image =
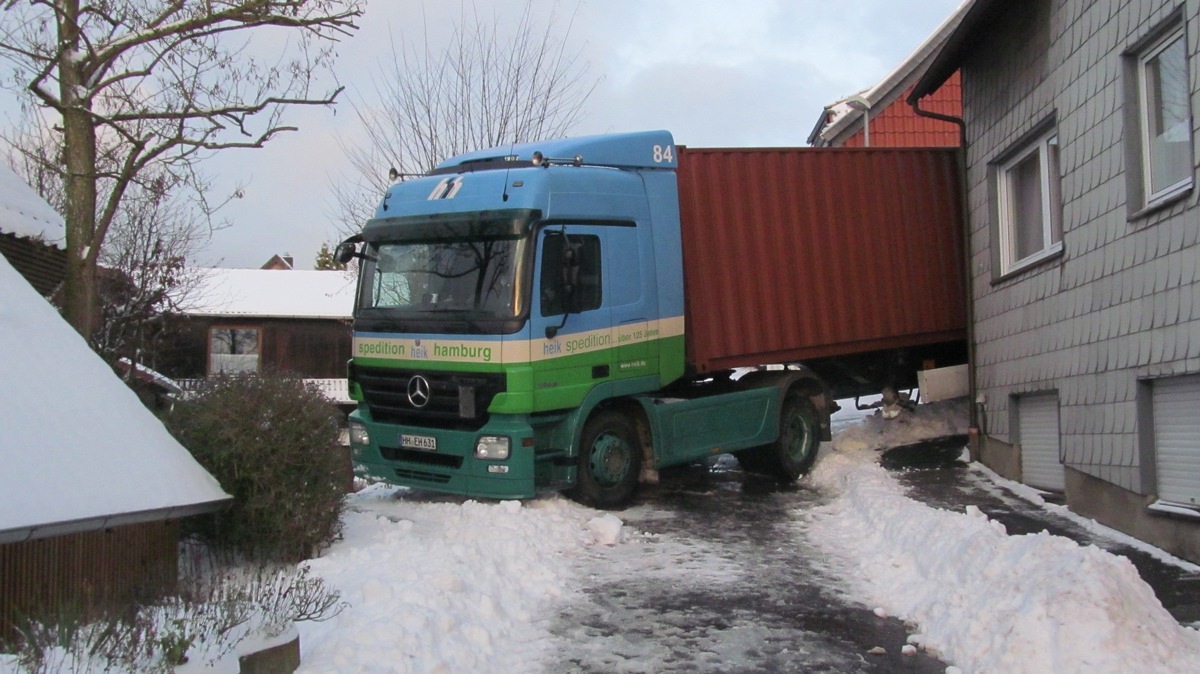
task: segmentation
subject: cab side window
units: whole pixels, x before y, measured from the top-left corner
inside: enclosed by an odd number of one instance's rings
[[[582,312],[599,308],[602,303],[601,245],[599,237],[594,235],[575,235],[558,232],[547,232],[542,240],[541,295],[541,316],[548,316]]]

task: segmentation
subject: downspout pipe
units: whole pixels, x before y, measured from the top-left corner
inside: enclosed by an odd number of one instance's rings
[[[974,316],[974,300],[971,271],[971,233],[968,194],[966,151],[967,147],[966,124],[963,118],[921,109],[919,98],[909,99],[910,105],[916,115],[954,124],[958,127],[960,140],[958,156],[958,177],[960,189],[960,207],[964,224],[962,273],[966,292],[966,316],[968,360],[969,418],[970,429],[974,429],[983,436],[987,436],[987,429],[980,427],[977,392],[976,359]]]

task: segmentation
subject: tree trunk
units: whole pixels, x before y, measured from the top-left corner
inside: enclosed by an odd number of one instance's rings
[[[63,299],[64,318],[86,339],[91,339],[95,323],[96,270],[97,251],[93,249],[96,220],[96,132],[90,112],[91,101],[86,98],[85,78],[78,55],[80,45],[78,23],[78,0],[64,0],[59,18],[60,43],[67,46],[60,57],[59,66],[64,137],[65,191],[65,208],[67,260]]]

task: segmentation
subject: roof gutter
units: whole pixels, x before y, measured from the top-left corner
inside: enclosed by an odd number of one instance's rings
[[[960,206],[963,222],[963,254],[962,271],[965,290],[965,298],[968,364],[969,426],[972,431],[986,436],[986,428],[981,428],[979,422],[980,418],[977,401],[976,352],[975,344],[974,307],[971,268],[971,222],[967,192],[968,188],[966,153],[967,146],[966,125],[963,118],[921,109],[920,98],[909,97],[908,101],[915,114],[919,116],[955,124],[959,128],[958,171]]]
[[[234,499],[231,495],[226,497],[206,502],[133,512],[114,514],[0,530],[0,544],[20,542],[79,533],[109,529],[114,527],[177,519],[217,511]]]

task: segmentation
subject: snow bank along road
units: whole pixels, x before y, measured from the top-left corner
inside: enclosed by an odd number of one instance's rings
[[[729,458],[675,473],[626,511],[606,515],[553,496],[528,502],[476,503],[376,485],[353,496],[344,540],[310,566],[342,592],[350,607],[330,622],[301,625],[304,673],[327,672],[977,672],[1200,673],[1200,633],[1173,620],[1125,558],[1046,533],[1011,536],[979,509],[935,509],[909,498],[899,482],[878,464],[879,449],[961,432],[965,414],[960,406],[926,406],[895,424],[873,418],[841,430],[808,478],[788,490],[743,474]]]

